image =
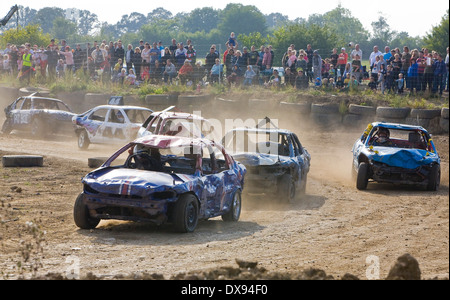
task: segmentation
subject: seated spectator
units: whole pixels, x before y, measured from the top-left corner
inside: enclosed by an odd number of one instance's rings
[[[277,69],[275,69],[273,70],[273,74],[270,78],[268,82],[264,83],[265,87],[278,88],[280,87],[281,83],[281,78]]]
[[[216,83],[219,82],[219,78],[222,76],[223,72],[223,65],[220,64],[220,60],[218,57],[215,61],[215,63],[212,67],[210,71],[210,75],[211,81],[212,83]]]
[[[129,72],[125,79],[126,84],[129,85],[133,86],[136,85],[136,76],[134,71],[131,67],[129,70]]]
[[[285,69],[285,82],[286,86],[294,87],[296,78],[297,77],[295,73],[292,72],[291,68],[287,67]]]
[[[375,80],[374,76],[371,76],[369,80],[368,86],[372,91],[376,91],[377,89],[377,82]]]
[[[251,86],[252,84],[253,79],[256,75],[256,73],[254,71],[252,66],[250,65],[246,67],[248,68],[247,69],[244,75],[244,81],[243,85],[246,86]]]
[[[192,80],[193,67],[192,66],[190,62],[186,59],[183,65],[180,69],[178,73],[178,76],[182,85],[185,85],[187,82]]]
[[[174,83],[172,82],[173,78],[177,77],[177,71],[175,66],[172,62],[171,59],[167,59],[167,64],[164,70],[163,75],[164,81],[167,85],[168,81],[170,84]]]
[[[203,66],[202,65],[202,61],[197,61],[194,66],[193,69],[192,77],[193,83],[198,84],[200,83],[202,85],[204,84],[203,79],[205,76],[205,70]]]
[[[297,90],[301,89],[305,89],[309,87],[309,80],[304,71],[303,70],[299,70],[298,73],[298,75],[295,80],[295,87]]]

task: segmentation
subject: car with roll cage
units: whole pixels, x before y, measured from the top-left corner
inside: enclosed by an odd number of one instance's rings
[[[296,134],[286,129],[279,129],[267,116],[255,128],[244,127],[234,128],[226,133],[221,142],[234,159],[244,164],[247,170],[245,194],[264,194],[272,197],[281,202],[293,202],[306,191],[307,179],[311,163],[311,156],[305,147],[304,148]]]
[[[114,154],[99,168],[89,173],[82,179],[83,191],[78,197],[74,206],[74,219],[77,226],[83,229],[91,229],[96,227],[102,219],[112,219],[149,222],[157,224],[172,223],[177,232],[193,232],[197,226],[198,221],[221,216],[224,221],[238,221],[241,213],[241,195],[244,185],[245,167],[233,159],[221,145],[206,139],[154,135],[150,135],[138,139],[123,147]]]
[[[25,131],[30,133],[32,137],[41,138],[55,134],[73,135],[73,129],[72,118],[76,115],[67,104],[61,100],[53,98],[39,96],[37,92],[27,96],[23,96],[18,98],[4,109],[6,119],[3,124],[2,129],[3,134],[9,134],[14,130]]]
[[[356,180],[356,187],[360,190],[365,190],[369,182],[373,182],[420,186],[425,188],[430,191],[435,191],[439,189],[441,172],[440,166],[441,160],[431,135],[426,129],[420,126],[380,122],[375,122],[368,125],[361,137],[356,140],[353,146],[352,151],[353,158],[352,169],[353,176]]]

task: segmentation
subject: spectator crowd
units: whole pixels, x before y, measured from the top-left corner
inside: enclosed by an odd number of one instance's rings
[[[204,57],[199,58],[194,46],[189,39],[185,44],[172,39],[171,45],[163,46],[162,42],[147,43],[141,40],[138,46],[123,45],[121,40],[107,43],[106,41],[75,45],[73,49],[63,39],[58,45],[53,38],[49,45],[43,46],[25,44],[20,46],[8,44],[4,50],[0,50],[0,74],[13,76],[28,83],[32,77],[38,74],[43,78],[55,79],[82,70],[94,80],[111,81],[118,84],[137,85],[143,82],[171,84],[179,84],[193,86],[216,83],[232,85],[276,87],[291,86],[296,89],[319,88],[348,89],[360,85],[365,81],[370,89],[379,90],[383,93],[395,93],[429,91],[433,93],[448,91],[448,82],[449,48],[446,55],[424,48],[411,50],[407,47],[391,49],[387,45],[382,53],[376,45],[368,57],[369,69],[362,62],[363,54],[358,44],[349,43],[348,48],[332,49],[327,57],[323,57],[309,43],[305,49],[296,49],[295,45],[291,44],[281,59],[281,67],[274,67],[275,57],[272,46],[261,46],[258,50],[254,45],[240,49],[235,34],[231,33],[225,44],[225,51],[221,54],[215,45],[211,45],[210,50]]]

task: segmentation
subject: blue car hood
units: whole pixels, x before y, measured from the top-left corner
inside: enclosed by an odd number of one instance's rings
[[[436,153],[432,153],[425,150],[415,149],[403,149],[383,147],[374,147],[373,150],[374,151],[371,157],[373,161],[387,164],[387,165],[395,167],[399,167],[409,169],[414,169],[420,166],[432,164],[430,163],[439,161],[439,157]]]
[[[82,181],[83,183],[88,185],[93,189],[101,193],[128,195],[132,195],[144,197],[156,191],[165,191],[191,180],[194,176],[181,174],[170,174],[159,172],[130,169],[117,169],[105,168],[103,169],[99,169],[87,175]]]

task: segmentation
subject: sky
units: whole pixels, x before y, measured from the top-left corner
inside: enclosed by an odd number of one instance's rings
[[[138,0],[129,5],[125,2],[90,0],[67,1],[55,0],[24,1],[19,0],[0,0],[0,19],[6,15],[12,6],[16,4],[38,10],[44,7],[76,8],[90,11],[98,16],[100,21],[115,25],[123,15],[128,15],[133,12],[138,12],[146,15],[157,7],[162,7],[175,15],[180,12],[189,12],[196,8],[209,7],[216,9],[224,9],[228,3],[240,3],[244,5],[255,5],[263,14],[278,13],[286,15],[292,20],[300,17],[307,19],[310,14],[323,14],[335,8],[339,5],[350,10],[353,17],[358,18],[366,30],[372,31],[371,23],[377,20],[380,13],[386,18],[391,30],[408,32],[411,37],[422,36],[431,31],[432,27],[438,25],[449,7],[449,0],[435,0],[430,3],[415,0],[399,2],[391,0],[327,0],[303,1],[299,0],[279,2],[275,0],[247,0],[235,1],[225,0],[201,1],[172,0],[168,1],[160,1]]]

